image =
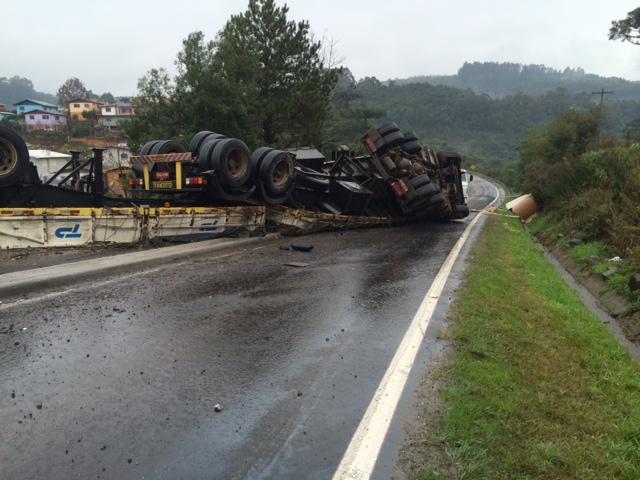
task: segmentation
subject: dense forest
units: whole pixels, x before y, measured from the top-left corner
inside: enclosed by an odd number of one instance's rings
[[[12,77],[0,77],[0,103],[7,105],[9,107],[13,106],[16,102],[29,98],[35,99],[56,104],[58,100],[56,96],[51,94],[40,92],[35,89],[31,80],[18,76],[14,76]]]
[[[465,62],[455,75],[429,75],[392,80],[391,83],[402,85],[427,82],[436,85],[442,85],[464,89],[470,89],[478,94],[486,94],[497,98],[515,94],[540,95],[559,88],[564,88],[571,94],[585,93],[590,94],[603,88],[609,91],[613,91],[612,97],[618,100],[640,100],[640,82],[627,80],[615,77],[604,77],[599,75],[587,73],[581,68],[558,70],[542,65],[525,65],[517,63],[477,62]]]

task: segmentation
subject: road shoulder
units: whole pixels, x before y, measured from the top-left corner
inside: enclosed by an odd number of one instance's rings
[[[492,216],[473,251],[467,278],[450,317],[452,324],[444,337],[451,345],[443,366],[429,370],[419,389],[418,423],[400,455],[401,478],[437,479],[442,478],[635,478],[639,476],[640,454],[637,448],[637,433],[640,429],[640,371],[632,359],[569,287],[518,223],[511,219]]]

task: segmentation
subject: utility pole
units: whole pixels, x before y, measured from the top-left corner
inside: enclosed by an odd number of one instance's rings
[[[592,95],[600,95],[601,99],[600,100],[600,107],[604,106],[603,105],[604,100],[604,96],[608,94],[612,94],[615,92],[611,91],[605,91],[604,88],[601,88],[601,90],[596,92],[592,92]]]

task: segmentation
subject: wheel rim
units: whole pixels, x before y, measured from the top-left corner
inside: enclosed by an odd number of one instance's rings
[[[242,151],[238,149],[233,149],[229,154],[226,159],[226,164],[227,170],[232,178],[237,179],[242,178],[246,174],[248,167],[248,157]]]
[[[0,139],[0,176],[6,175],[16,168],[15,167],[18,163],[18,153],[16,147],[9,141],[4,139]]]
[[[288,161],[279,161],[274,168],[272,174],[273,185],[277,188],[284,187],[288,183],[291,173]]]

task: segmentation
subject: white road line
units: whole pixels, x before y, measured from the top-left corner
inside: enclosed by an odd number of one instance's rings
[[[483,212],[477,214],[464,231],[445,260],[423,300],[393,358],[364,415],[333,477],[334,480],[363,480],[371,477],[384,440],[409,375],[441,294],[454,264],[470,234]],[[493,185],[496,191],[496,197],[486,208],[497,202],[499,197],[499,189]]]

